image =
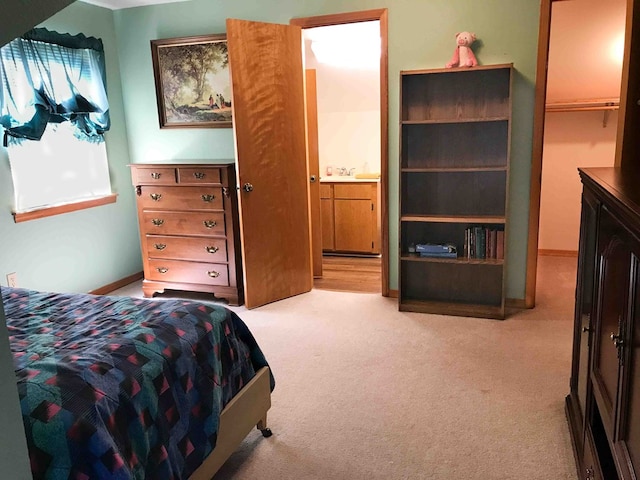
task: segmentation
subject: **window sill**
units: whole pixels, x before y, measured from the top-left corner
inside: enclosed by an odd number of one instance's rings
[[[98,198],[61,205],[43,208],[26,212],[17,213],[13,212],[14,222],[18,223],[76,211],[90,208],[108,204],[115,203],[117,198],[117,194],[112,194],[107,196]]]

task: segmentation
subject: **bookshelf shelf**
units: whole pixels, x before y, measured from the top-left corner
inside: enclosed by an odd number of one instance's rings
[[[413,222],[436,223],[452,223],[475,224],[496,224],[500,225],[505,223],[505,217],[475,216],[441,216],[419,215],[403,215],[401,218],[401,222]]]
[[[469,304],[461,303],[452,308],[451,303],[447,302],[427,301],[420,299],[414,300],[409,298],[399,305],[399,310],[402,311],[448,315],[480,317],[499,319],[504,318],[503,308],[482,304]]]
[[[507,211],[511,125],[511,95],[513,68],[511,64],[468,69],[446,69],[401,71],[400,130],[400,254],[399,309],[408,311],[494,318],[505,318],[505,287]],[[456,246],[458,258],[419,257],[408,253],[409,246],[422,243],[447,243]]]
[[[501,259],[477,259],[460,257],[455,259],[449,258],[425,257],[415,256],[405,253],[400,257],[400,261],[438,263],[468,264],[473,265],[501,265],[505,262]]]
[[[455,167],[451,168],[441,167],[408,168],[401,168],[401,172],[406,173],[415,173],[452,172],[497,172],[506,171],[506,166],[499,166],[475,167],[467,166],[465,167]]]
[[[458,123],[476,123],[499,122],[506,122],[509,120],[508,117],[480,117],[478,118],[446,118],[442,119],[422,120],[403,120],[401,123],[404,125],[421,125],[438,124],[449,123],[453,124]]]

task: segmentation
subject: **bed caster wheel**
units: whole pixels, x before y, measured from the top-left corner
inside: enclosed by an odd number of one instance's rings
[[[262,429],[261,432],[263,436],[263,437],[267,438],[273,435],[273,433],[270,428],[264,428],[266,429]]]

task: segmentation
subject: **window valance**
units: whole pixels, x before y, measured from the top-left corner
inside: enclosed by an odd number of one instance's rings
[[[109,108],[106,89],[106,72],[102,40],[80,34],[74,36],[37,28],[14,40],[0,49],[0,124],[5,128],[4,145],[25,139],[40,140],[48,123],[70,122],[74,127],[74,135],[80,139],[99,143],[104,141],[103,135],[110,127]]]

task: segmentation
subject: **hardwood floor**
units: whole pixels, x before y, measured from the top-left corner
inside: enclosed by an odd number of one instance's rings
[[[323,258],[323,277],[314,279],[314,288],[324,290],[342,291],[364,293],[381,293],[381,257],[361,257],[333,256],[325,255]]]

